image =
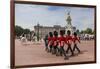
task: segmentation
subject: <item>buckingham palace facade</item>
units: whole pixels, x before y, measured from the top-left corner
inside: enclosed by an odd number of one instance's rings
[[[60,25],[48,26],[42,26],[38,24],[35,26],[34,25],[34,30],[36,34],[39,33],[39,35],[40,39],[45,37],[45,35],[46,35],[50,32],[52,32],[56,30],[59,34],[60,30],[65,30],[65,27],[61,27]]]

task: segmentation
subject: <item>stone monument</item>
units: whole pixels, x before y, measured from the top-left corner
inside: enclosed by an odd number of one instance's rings
[[[67,23],[65,27],[65,34],[67,34],[68,29],[71,33],[71,35],[76,31],[76,27],[72,26],[71,20],[72,21],[70,14],[70,12],[68,12],[66,20]]]

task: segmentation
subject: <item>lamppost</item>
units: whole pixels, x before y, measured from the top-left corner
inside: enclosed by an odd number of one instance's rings
[[[30,31],[30,42],[32,39],[32,31]]]
[[[37,25],[37,41],[39,41],[39,22]]]

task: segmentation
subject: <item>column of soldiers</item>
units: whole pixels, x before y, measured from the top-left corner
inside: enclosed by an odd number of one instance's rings
[[[67,60],[65,59],[69,59],[68,52],[69,54],[69,50],[71,52],[71,56],[74,56],[75,55],[74,51],[75,53],[75,48],[78,52],[79,53],[80,53],[80,49],[78,48],[77,43],[80,43],[80,41],[78,37],[76,32],[75,31],[71,37],[71,32],[69,31],[67,31],[67,35],[64,34],[66,33],[62,30],[61,29],[59,34],[57,31],[51,32],[49,32],[49,34],[45,36],[44,40],[45,42],[45,46],[46,50],[45,48],[46,51],[56,55],[56,56],[60,56],[64,55],[64,59]],[[67,49],[64,49],[64,45],[65,47],[67,44]],[[72,49],[72,42],[74,46],[73,47]],[[60,34],[60,36],[57,35]]]

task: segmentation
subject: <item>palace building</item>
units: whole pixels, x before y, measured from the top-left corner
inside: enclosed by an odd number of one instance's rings
[[[68,15],[66,19],[67,24],[66,25],[65,27],[61,27],[60,25],[55,25],[51,27],[49,26],[42,26],[39,24],[38,23],[35,27],[34,25],[34,30],[36,34],[39,34],[39,37],[40,39],[45,37],[45,35],[46,35],[50,32],[52,32],[56,30],[59,34],[60,30],[64,30],[66,35],[67,35],[67,33],[68,29],[71,33],[72,34],[76,31],[76,27],[73,26],[71,22],[72,20],[70,14],[71,13],[66,14]]]
[[[39,36],[40,38],[44,38],[45,36],[46,35],[50,32],[52,32],[56,30],[59,34],[60,30],[65,30],[65,27],[61,27],[60,25],[55,25],[51,27],[47,26],[42,26],[38,24],[35,26],[34,25],[34,29],[35,33],[38,33],[39,31]]]

